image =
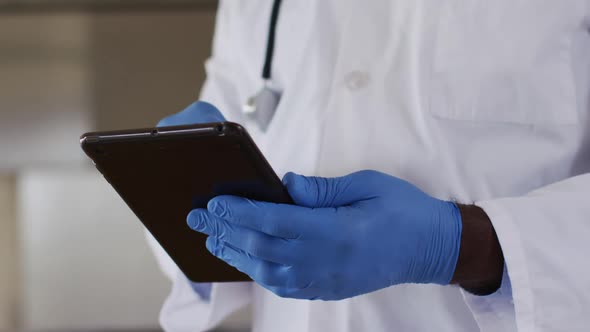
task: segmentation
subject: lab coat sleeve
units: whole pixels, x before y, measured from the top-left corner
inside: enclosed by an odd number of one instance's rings
[[[251,283],[214,283],[208,300],[194,291],[188,280],[153,237],[148,233],[147,238],[164,273],[173,283],[171,292],[165,301],[160,314],[160,322],[165,331],[174,332],[195,331],[204,331],[212,329],[219,325],[228,315],[245,306],[251,301]]]
[[[522,197],[496,199],[475,203],[486,211],[492,221],[502,247],[506,264],[506,271],[501,289],[494,294],[484,297],[477,297],[464,292],[464,296],[474,315],[482,331],[510,331],[515,329],[515,323],[518,331],[588,331],[590,321],[590,174],[585,174],[550,185],[534,191]]]
[[[215,283],[212,288],[209,301],[195,292],[186,278],[171,259],[152,236],[147,234],[148,241],[154,252],[158,262],[164,273],[173,283],[172,290],[165,302],[160,315],[160,321],[163,328],[167,331],[179,332],[186,331],[192,332],[210,330],[222,322],[228,315],[249,303],[251,299],[251,283]],[[240,14],[236,3],[231,1],[219,1],[212,55],[205,64],[207,77],[202,90],[200,100],[207,101],[218,107],[227,119],[231,121],[240,121],[240,97],[238,93],[235,77],[237,73],[234,57],[238,52],[232,49],[233,45],[232,21],[234,16]]]
[[[170,294],[164,304],[160,314],[160,323],[165,331],[178,332],[183,332],[208,331],[218,326],[229,314],[246,305],[250,301],[251,293],[251,288],[249,284],[239,283],[214,283],[213,286],[210,301],[206,301],[194,292],[187,279],[182,273],[178,273]]]

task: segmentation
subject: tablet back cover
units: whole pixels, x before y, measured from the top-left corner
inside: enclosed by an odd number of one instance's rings
[[[187,226],[186,217],[193,208],[205,208],[210,199],[219,195],[235,195],[263,201],[282,203],[290,203],[291,199],[281,182],[244,129],[231,123],[159,128],[85,134],[82,138],[82,146],[87,155],[92,159],[99,170],[183,272],[192,282],[222,282],[251,280],[247,276],[210,254],[205,247],[206,236],[192,230]]]

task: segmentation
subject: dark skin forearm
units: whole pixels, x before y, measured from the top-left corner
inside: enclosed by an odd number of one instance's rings
[[[501,284],[504,266],[504,260],[501,247],[491,221],[483,209],[474,205],[458,205],[462,219],[462,227],[461,244],[459,256],[456,268],[450,284],[457,284],[469,292],[476,295],[488,295],[493,293],[498,290]]]

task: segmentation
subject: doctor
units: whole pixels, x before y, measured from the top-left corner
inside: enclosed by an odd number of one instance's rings
[[[488,1],[442,0],[358,1],[348,0],[220,1],[213,54],[206,65],[208,77],[200,98],[217,106],[223,114],[207,103],[197,103],[160,123],[166,125],[228,120],[245,123],[276,172],[285,175],[284,182],[297,205],[279,205],[224,196],[213,199],[205,210],[193,210],[187,218],[189,228],[210,235],[206,246],[213,254],[251,276],[257,283],[190,284],[158,246],[154,244],[160,263],[174,284],[160,317],[166,331],[202,331],[216,327],[228,314],[250,303],[253,307],[253,331],[589,331],[590,321],[590,3],[586,0],[502,0]]]

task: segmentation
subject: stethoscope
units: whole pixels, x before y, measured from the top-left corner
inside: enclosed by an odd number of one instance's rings
[[[276,28],[282,0],[274,0],[271,14],[266,51],[264,65],[262,75],[263,87],[259,92],[249,98],[243,106],[243,113],[247,121],[256,124],[264,133],[268,127],[275,114],[281,98],[281,93],[271,87],[272,65],[274,54],[276,32]]]

